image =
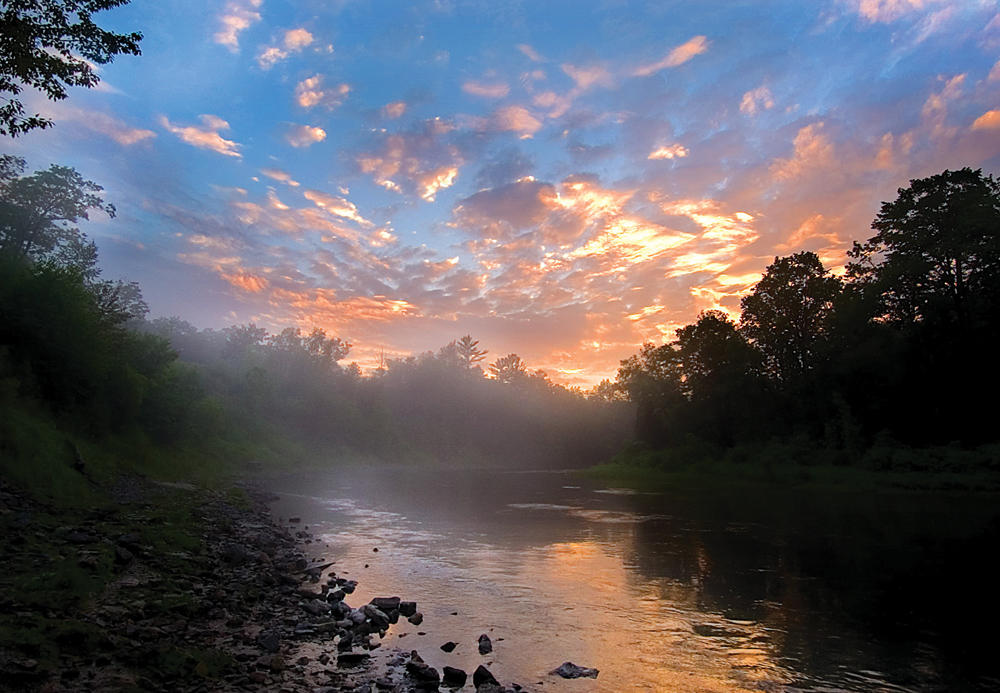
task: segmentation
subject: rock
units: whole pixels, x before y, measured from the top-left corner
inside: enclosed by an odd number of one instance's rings
[[[297,517],[291,517],[288,519],[288,523],[291,524],[298,524],[301,522],[301,518],[296,516]]]
[[[367,604],[360,608],[361,610],[376,629],[382,631],[380,630],[387,630],[390,624],[388,616],[382,611],[371,604]]]
[[[376,687],[380,689],[387,690],[393,689],[395,685],[392,680],[386,677],[380,677],[375,679],[375,683]]]
[[[221,550],[220,557],[224,562],[233,566],[241,566],[249,560],[250,555],[244,547],[236,544],[228,544]]]
[[[417,686],[421,688],[436,689],[440,682],[440,676],[437,670],[423,662],[419,657],[412,659],[406,665],[406,670]]]
[[[418,626],[422,623],[423,619],[423,615],[419,612],[415,612],[414,614],[410,616],[407,620],[412,624]]]
[[[592,678],[597,678],[599,671],[598,669],[581,667],[570,662],[565,662],[557,668],[550,672],[550,674],[558,675],[567,679],[574,679],[583,677]]]
[[[485,684],[500,685],[493,675],[484,665],[480,665],[473,674],[473,681],[474,685],[477,690]]]
[[[371,600],[370,604],[387,614],[391,611],[399,609],[401,601],[399,597],[376,597]]]
[[[443,666],[443,684],[449,687],[459,688],[464,686],[467,680],[467,674],[464,670],[447,666]]]
[[[401,616],[408,617],[413,616],[416,612],[417,605],[416,602],[402,601],[398,604],[398,609],[401,615]]]
[[[115,562],[123,565],[130,563],[133,559],[133,554],[127,549],[121,546],[115,546]]]
[[[345,580],[340,586],[343,591],[347,594],[352,594],[355,590],[357,586],[357,581],[351,580]]]
[[[370,658],[370,654],[362,652],[361,653],[345,652],[338,655],[337,662],[338,660],[338,666],[355,666],[365,661]]]
[[[452,652],[457,646],[457,644],[449,641],[441,646],[440,649],[447,653]]]
[[[346,593],[342,589],[338,589],[332,591],[327,594],[327,600],[332,603],[337,602],[342,602],[346,595]]]
[[[327,614],[331,611],[331,606],[327,603],[318,599],[314,599],[309,602],[301,606],[308,613],[314,616],[319,616]]]
[[[84,532],[78,531],[71,531],[66,536],[67,541],[74,544],[89,544],[95,541],[94,537]]]
[[[258,640],[260,646],[267,651],[273,653],[278,651],[280,644],[280,636],[274,632],[268,632],[261,635]]]
[[[478,649],[480,655],[486,655],[492,652],[492,642],[487,634],[481,634],[478,640]]]

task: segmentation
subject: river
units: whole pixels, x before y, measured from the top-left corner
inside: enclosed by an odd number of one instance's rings
[[[532,691],[612,692],[667,691],[980,691],[1000,689],[1000,665],[992,635],[1000,618],[995,573],[986,566],[1000,544],[1000,510],[994,496],[903,494],[864,494],[735,489],[642,493],[606,487],[566,472],[462,471],[380,467],[352,467],[273,479],[272,488],[282,496],[272,509],[281,518],[300,516],[315,540],[306,548],[316,557],[336,561],[337,574],[360,582],[347,601],[356,607],[379,595],[415,600],[425,619],[419,627],[402,620],[386,634],[380,656],[416,649],[429,664],[473,670],[484,662],[504,685],[515,682]],[[601,670],[597,679],[563,680],[547,673],[565,661]],[[493,640],[493,654],[480,657],[475,643],[483,632]],[[439,649],[448,640],[459,644],[452,654]]]

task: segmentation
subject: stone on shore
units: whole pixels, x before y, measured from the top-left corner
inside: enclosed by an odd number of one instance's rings
[[[600,670],[593,668],[587,668],[576,665],[571,662],[565,662],[557,668],[550,672],[550,674],[558,675],[567,679],[574,679],[583,677],[590,678],[597,678]]]
[[[492,642],[487,634],[481,634],[478,640],[478,646],[479,654],[482,655],[490,654],[492,651]]]

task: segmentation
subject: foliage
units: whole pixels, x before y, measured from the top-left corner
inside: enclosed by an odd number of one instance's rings
[[[776,258],[767,269],[752,293],[742,299],[741,330],[761,352],[770,375],[777,380],[788,380],[796,378],[813,365],[816,344],[825,333],[827,320],[832,310],[833,303],[841,290],[841,281],[828,273],[814,252],[801,252],[784,258]]]
[[[18,97],[25,85],[40,91],[51,100],[66,99],[68,86],[95,87],[100,80],[93,64],[108,64],[117,56],[125,54],[140,55],[141,33],[118,34],[102,29],[93,22],[92,15],[101,11],[128,4],[129,0],[5,0],[0,7],[0,96],[7,103],[0,107],[0,135],[16,136],[32,129],[49,127],[53,122],[39,115],[27,116]]]
[[[81,219],[88,219],[91,211],[101,211],[113,218],[115,214],[115,205],[107,204],[96,194],[104,189],[94,182],[86,180],[71,167],[52,165],[49,169],[26,176],[22,175],[26,165],[23,159],[5,155],[0,163],[0,257],[5,263],[50,260],[61,266],[71,266],[81,270],[88,279],[96,278],[96,246],[73,225]]]
[[[854,260],[848,267],[848,276],[877,295],[881,301],[879,318],[900,323],[930,322],[952,324],[964,330],[995,319],[1000,293],[1000,184],[990,176],[966,168],[912,181],[910,187],[900,190],[896,201],[884,202],[872,226],[878,233],[864,244],[856,242],[848,255]]]
[[[663,345],[647,344],[620,365],[616,387],[637,405],[635,436],[650,451],[631,457],[669,466],[679,460],[700,464],[725,458],[742,460],[753,466],[826,464],[918,473],[986,472],[996,467],[989,456],[968,451],[997,441],[993,409],[982,406],[1000,386],[1000,367],[993,353],[1000,329],[1000,183],[980,172],[964,169],[914,181],[892,202],[885,202],[872,225],[877,235],[853,248],[844,280],[830,274],[813,252],[802,252],[774,260],[743,304],[738,328],[721,312],[702,313],[695,323],[677,330],[677,340]],[[958,446],[945,466],[928,461],[928,450],[949,449]],[[899,441],[894,447],[884,443],[889,438]]]

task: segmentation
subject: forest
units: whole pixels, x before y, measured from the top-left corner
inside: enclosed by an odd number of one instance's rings
[[[553,383],[544,371],[530,369],[516,353],[494,358],[468,334],[430,353],[382,361],[368,374],[348,359],[352,345],[317,328],[289,327],[274,335],[253,324],[200,330],[178,317],[150,319],[138,284],[102,278],[95,245],[74,225],[97,209],[114,216],[114,206],[101,198],[101,186],[58,164],[27,175],[25,160],[5,155],[0,163],[0,406],[5,411],[0,449],[8,467],[45,454],[69,460],[79,441],[125,440],[142,450],[180,450],[232,460],[250,457],[538,468],[586,467],[616,458],[620,463],[669,469],[716,459],[746,465],[794,464],[855,466],[870,470],[995,472],[998,462],[993,410],[988,404],[1000,377],[994,353],[1000,295],[1000,184],[980,171],[961,169],[914,181],[873,220],[873,237],[854,244],[844,273],[831,273],[811,251],[776,258],[743,301],[738,322],[721,311],[705,311],[667,344],[646,344],[622,364],[613,383],[608,379],[586,392]],[[41,419],[61,432],[68,444],[44,451],[30,430]]]

